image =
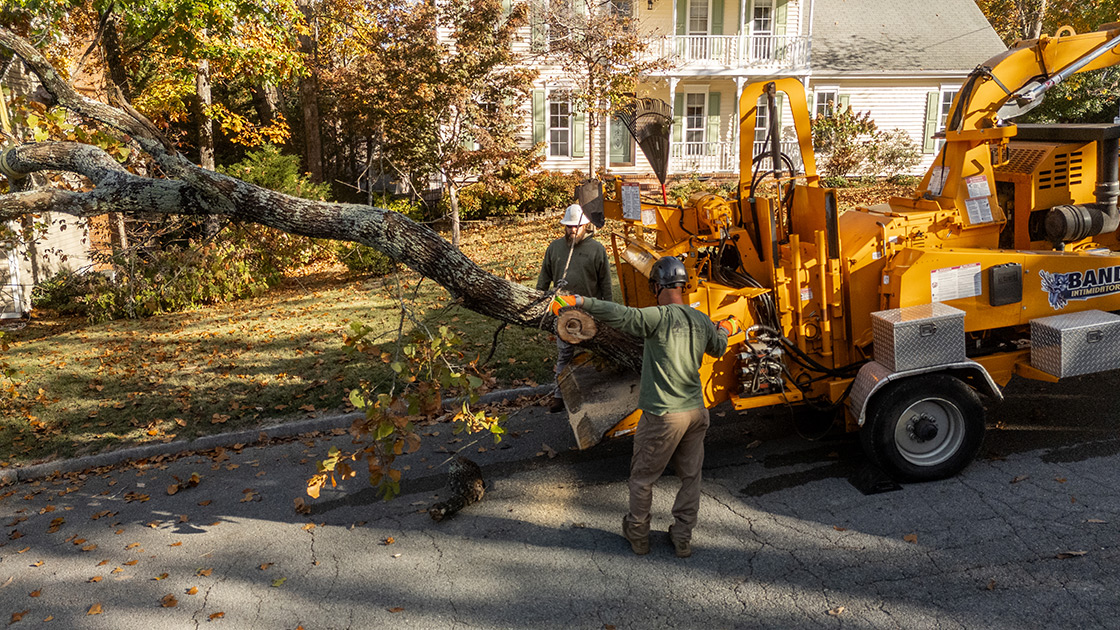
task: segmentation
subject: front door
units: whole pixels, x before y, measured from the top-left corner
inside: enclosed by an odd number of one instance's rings
[[[617,117],[612,117],[610,124],[610,162],[612,165],[627,166],[634,166],[634,140],[631,134],[621,119]]]

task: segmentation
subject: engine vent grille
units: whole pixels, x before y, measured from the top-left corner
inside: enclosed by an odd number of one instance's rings
[[[1045,157],[1049,150],[1049,148],[1011,147],[1009,151],[1009,162],[997,168],[997,172],[1029,174],[1033,172]]]

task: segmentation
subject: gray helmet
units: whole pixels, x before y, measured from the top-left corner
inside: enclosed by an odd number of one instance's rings
[[[665,256],[658,259],[653,265],[650,271],[649,280],[650,291],[656,296],[661,289],[683,287],[688,281],[687,271],[683,263],[674,256]]]

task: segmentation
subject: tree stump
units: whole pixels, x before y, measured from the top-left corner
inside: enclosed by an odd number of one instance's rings
[[[584,311],[570,307],[560,312],[557,319],[556,332],[561,339],[570,344],[579,344],[594,337],[597,332],[597,327],[594,319]]]

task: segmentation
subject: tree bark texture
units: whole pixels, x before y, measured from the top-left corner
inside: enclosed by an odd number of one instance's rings
[[[212,104],[212,100],[209,59],[199,59],[196,76],[196,89],[199,107],[198,118],[199,122],[198,137],[199,163],[202,168],[215,170],[215,159],[213,121],[209,115],[209,109]],[[214,238],[222,227],[218,217],[210,215],[204,222],[204,234],[206,238]]]
[[[313,36],[301,34],[299,38],[301,51],[306,57],[309,72],[307,76],[301,77],[299,87],[303,121],[307,167],[311,180],[316,183],[323,183],[322,143],[320,127],[320,119],[317,99],[318,89],[316,53],[316,42]],[[315,34],[313,9],[309,0],[300,0],[298,4],[312,33]]]

